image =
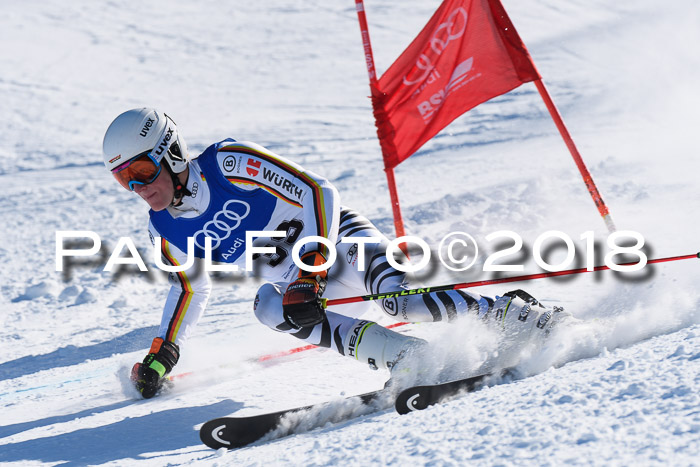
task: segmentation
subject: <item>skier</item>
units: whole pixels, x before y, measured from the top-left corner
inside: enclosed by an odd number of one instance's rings
[[[246,231],[282,231],[283,237],[259,237],[252,245],[274,248],[268,253],[253,255],[255,273],[267,282],[259,288],[253,307],[257,319],[275,331],[288,333],[308,343],[329,348],[376,368],[391,369],[396,362],[425,345],[423,340],[391,331],[373,322],[354,317],[367,310],[364,303],[326,311],[320,299],[399,291],[412,288],[405,274],[391,266],[384,255],[389,241],[365,217],[341,205],[338,192],[326,179],[254,143],[228,139],[211,145],[195,159],[189,154],[186,143],[172,119],[156,109],[144,108],[125,111],[112,122],[103,138],[104,163],[123,187],[138,194],[150,207],[149,233],[153,243],[157,239],[164,263],[176,267],[187,263],[188,239],[194,246],[195,263],[183,271],[169,274],[171,288],[164,307],[159,332],[144,360],[135,364],[130,377],[144,398],[154,397],[178,361],[181,347],[202,315],[211,291],[211,279],[201,271],[207,242],[211,241],[211,260],[245,267]],[[388,316],[403,321],[451,321],[468,312],[495,319],[515,339],[524,341],[547,332],[559,315],[536,305],[536,300],[519,290],[495,299],[465,291],[457,290],[381,300],[379,305]],[[310,236],[323,237],[335,245],[338,260],[326,271],[312,271],[297,267],[292,260],[293,246]],[[321,241],[305,243],[298,252],[303,264],[313,267],[324,265],[330,251]],[[363,242],[368,237],[379,238],[379,243]]]

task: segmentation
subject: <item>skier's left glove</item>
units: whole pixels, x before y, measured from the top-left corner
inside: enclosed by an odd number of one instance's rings
[[[149,354],[145,357],[142,363],[137,363],[133,366],[131,374],[131,379],[137,389],[145,399],[152,398],[159,391],[165,381],[167,376],[172,370],[179,360],[179,346],[172,342],[165,341],[161,338],[154,338]]]
[[[292,328],[297,329],[312,327],[326,320],[325,310],[322,304],[321,298],[326,286],[327,270],[316,272],[310,272],[300,269],[298,279],[289,284],[283,297],[283,315],[285,320]],[[323,265],[326,261],[324,256],[320,252],[314,251],[301,256],[302,263],[313,266]]]

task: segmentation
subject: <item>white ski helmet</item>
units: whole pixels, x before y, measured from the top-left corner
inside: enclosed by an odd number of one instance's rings
[[[149,151],[158,164],[162,164],[164,158],[171,172],[175,174],[182,173],[186,169],[190,159],[185,141],[179,134],[176,125],[173,120],[164,113],[151,108],[142,108],[127,111],[118,116],[110,125],[105,134],[103,142],[104,161],[107,168],[111,171],[133,158]]]

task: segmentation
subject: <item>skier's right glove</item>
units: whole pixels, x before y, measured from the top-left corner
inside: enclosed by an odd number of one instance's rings
[[[131,374],[131,379],[137,389],[145,399],[152,398],[159,391],[165,381],[167,376],[172,370],[179,360],[179,349],[178,345],[172,342],[165,341],[161,338],[154,338],[149,354],[145,357],[142,363],[137,363],[133,366]]]
[[[283,315],[285,320],[292,328],[297,329],[312,327],[326,320],[325,310],[322,304],[321,298],[326,286],[327,271],[315,272],[310,272],[299,269],[299,279],[289,284],[283,296]],[[303,255],[300,259],[305,264],[315,266],[325,263],[325,257],[319,252],[313,251]]]

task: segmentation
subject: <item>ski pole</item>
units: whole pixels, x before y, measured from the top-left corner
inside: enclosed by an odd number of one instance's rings
[[[416,289],[386,294],[377,294],[338,299],[322,299],[322,303],[324,307],[364,301],[368,301],[407,295],[459,289],[493,284],[523,281],[541,278],[567,275],[611,269],[607,266],[599,266],[590,271],[585,268],[505,278],[479,281],[475,282],[455,284],[443,286]],[[317,348],[317,346],[310,344],[309,345],[298,347],[292,349],[264,355],[251,359],[252,362],[260,363],[272,360]],[[646,264],[681,260],[695,258],[700,258],[700,253],[696,254],[648,260]],[[410,323],[404,322],[398,322],[385,326],[391,328],[403,326]],[[620,266],[632,265],[637,263],[625,263]],[[176,375],[176,378],[182,375]]]
[[[611,269],[609,266],[597,266],[592,269],[583,268],[541,273],[495,279],[491,279],[472,282],[462,283],[440,286],[419,288],[379,294],[374,294],[344,298],[336,299],[322,299],[322,306],[325,308],[332,306],[365,301],[379,300],[387,298],[395,298],[410,295],[469,288],[473,287],[505,283],[533,280],[543,278],[569,275],[582,273],[599,271]],[[675,261],[696,258],[700,258],[700,253],[694,254],[648,260],[647,264]],[[631,262],[618,265],[619,266],[629,266],[637,264],[639,262]]]
[[[276,359],[313,349],[319,347],[316,345],[310,344],[308,345],[294,348],[274,353],[263,355],[250,360],[251,362],[258,363],[264,362],[270,360]],[[390,329],[406,325],[411,323],[405,322],[398,322],[390,324],[384,326],[385,328]]]

